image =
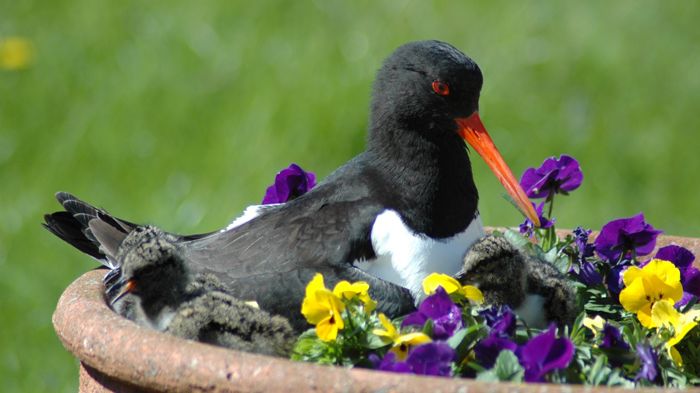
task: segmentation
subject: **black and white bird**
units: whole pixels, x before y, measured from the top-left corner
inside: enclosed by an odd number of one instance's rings
[[[370,284],[371,294],[379,303],[379,310],[393,317],[409,312],[422,295],[421,284],[424,277],[433,272],[457,274],[468,248],[484,234],[478,211],[478,194],[465,141],[480,155],[494,172],[522,212],[539,226],[535,211],[481,123],[478,110],[482,73],[474,61],[449,44],[437,41],[418,41],[401,46],[384,62],[374,82],[366,150],[335,171],[308,193],[285,204],[249,210],[246,216],[222,231],[192,236],[168,235],[178,255],[192,274],[208,273],[216,276],[237,298],[256,301],[261,309],[288,317],[296,329],[303,329],[306,325],[299,311],[306,285],[317,272],[323,273],[328,287],[341,280],[364,280]],[[114,217],[66,193],[58,193],[57,197],[66,211],[45,215],[45,225],[50,231],[93,257],[118,266],[117,253],[122,242],[138,225]]]

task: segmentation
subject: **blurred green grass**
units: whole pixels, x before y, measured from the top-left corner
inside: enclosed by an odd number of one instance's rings
[[[130,220],[154,223],[174,232],[201,232],[222,227],[247,205],[259,201],[276,171],[294,161],[322,177],[363,149],[371,81],[382,59],[402,42],[432,38],[448,41],[472,56],[486,74],[480,114],[516,175],[552,155],[567,153],[579,158],[586,178],[581,189],[556,204],[559,227],[585,226],[597,229],[609,219],[644,212],[648,222],[672,235],[700,236],[699,184],[700,31],[697,27],[700,3],[643,1],[529,2],[319,1],[95,2],[84,0],[46,2],[0,0],[0,36],[20,35],[33,41],[37,57],[29,70],[0,73],[0,309],[3,318],[0,330],[0,389],[4,391],[76,391],[77,365],[54,335],[49,319],[61,291],[77,276],[96,265],[40,228],[41,214],[57,209],[52,193],[64,189]],[[502,189],[478,157],[473,164],[482,196],[480,209],[487,225],[517,225],[521,218],[501,197]]]

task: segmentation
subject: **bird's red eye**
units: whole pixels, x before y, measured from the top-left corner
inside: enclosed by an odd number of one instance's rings
[[[435,80],[432,84],[432,88],[436,94],[443,96],[448,96],[450,92],[449,93],[449,88],[448,84],[439,80]]]

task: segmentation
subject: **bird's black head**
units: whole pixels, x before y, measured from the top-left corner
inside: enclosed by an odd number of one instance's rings
[[[387,120],[404,129],[408,128],[431,135],[449,132],[454,135],[457,128],[455,118],[466,118],[478,109],[478,101],[483,79],[481,71],[476,63],[453,46],[439,41],[419,41],[406,44],[398,48],[384,63],[378,73],[374,86],[374,94],[372,102],[372,118],[373,132],[388,126]]]
[[[378,73],[373,92],[368,150],[378,156],[386,156],[403,167],[414,162],[422,165],[431,160],[437,162],[435,175],[448,173],[446,181],[460,182],[468,187],[454,193],[455,199],[465,195],[475,198],[476,191],[467,192],[463,190],[474,188],[471,174],[464,176],[460,172],[471,172],[471,166],[464,150],[465,141],[483,158],[502,183],[519,208],[538,227],[539,219],[531,203],[501,156],[483,125],[478,114],[478,102],[483,79],[480,69],[474,61],[449,44],[438,41],[418,41],[401,46],[387,59]],[[475,201],[464,211],[476,209]]]

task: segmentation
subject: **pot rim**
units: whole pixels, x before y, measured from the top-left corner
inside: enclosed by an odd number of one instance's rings
[[[550,391],[575,392],[594,391],[602,388],[578,385],[493,383],[464,378],[445,378],[400,374],[357,368],[346,368],[299,362],[227,349],[180,338],[137,325],[113,312],[104,301],[102,280],[105,269],[97,269],[85,273],[68,286],[60,298],[52,319],[55,330],[64,347],[76,357],[86,368],[95,370],[112,380],[144,389],[181,392],[202,391],[235,391],[239,392],[298,391],[355,392],[382,391],[422,392],[511,391],[529,392]],[[679,244],[700,255],[700,239],[668,236],[659,236],[658,245]],[[700,392],[700,388],[684,390]],[[635,390],[658,391],[652,388]],[[621,388],[612,390],[627,391]]]

